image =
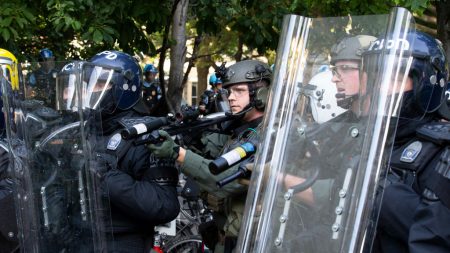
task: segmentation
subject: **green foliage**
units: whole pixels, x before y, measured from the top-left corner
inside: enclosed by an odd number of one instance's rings
[[[176,0],[165,1],[161,0],[129,0],[125,1],[87,0],[12,0],[1,4],[0,13],[0,46],[14,52],[19,59],[35,60],[39,50],[45,47],[52,49],[59,60],[75,57],[87,59],[99,51],[111,49],[122,50],[131,54],[141,53],[155,57],[160,47],[178,43],[169,37],[167,43],[163,46],[163,37],[168,24],[172,19],[171,14],[173,5]],[[203,57],[201,65],[215,61],[223,61],[227,58],[250,58],[259,55],[268,56],[270,62],[274,61],[274,55],[279,39],[283,16],[289,13],[312,17],[344,16],[343,22],[348,22],[346,15],[362,15],[387,13],[392,6],[403,6],[419,14],[430,4],[430,0],[375,0],[371,1],[349,0],[278,0],[190,0],[188,27],[188,38],[203,39],[196,57]],[[364,31],[354,25],[352,32],[357,32],[373,34],[368,25],[363,25]],[[324,33],[321,38],[317,38],[318,49],[326,36],[332,35]],[[335,30],[331,32],[344,36],[347,31]],[[189,57],[195,52],[189,52]]]
[[[170,13],[171,1],[147,1],[141,0],[119,1],[67,0],[39,0],[31,2],[24,0],[13,0],[12,2],[2,3],[0,10],[0,46],[15,52],[21,60],[25,58],[34,61],[38,51],[44,47],[51,48],[59,59],[75,57],[88,58],[101,50],[114,49],[120,49],[132,54],[138,52],[150,53],[156,50],[150,37],[152,33],[162,30]]]
[[[14,40],[24,35],[23,31],[32,24],[35,19],[34,15],[27,8],[25,3],[8,2],[8,3],[3,2],[0,11],[0,33],[1,37],[4,42],[9,42],[10,40]]]
[[[161,43],[160,37],[167,22],[170,18],[173,1],[157,0],[153,1],[139,0],[119,1],[67,0],[39,0],[30,2],[25,0],[15,0],[2,3],[0,10],[0,45],[15,52],[24,52],[31,60],[41,47],[50,47],[59,58],[78,56],[85,59],[98,51],[112,48],[121,49],[129,53],[140,52],[153,56]],[[249,56],[256,51],[260,54],[264,54],[269,50],[276,50],[283,16],[290,13],[313,17],[386,13],[393,6],[403,6],[419,14],[430,4],[430,0],[390,0],[386,1],[334,0],[296,0],[292,1],[244,0],[190,0],[190,22],[194,25],[191,35],[210,36],[213,50],[225,55],[234,56],[241,50]],[[239,41],[243,44],[244,48],[239,48]]]

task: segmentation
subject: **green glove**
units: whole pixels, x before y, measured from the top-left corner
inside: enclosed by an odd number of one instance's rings
[[[149,149],[156,157],[161,158],[166,158],[177,159],[179,155],[179,149],[180,147],[176,144],[168,133],[162,130],[158,130],[158,132],[160,136],[160,138],[164,139],[164,142],[156,144],[150,144],[147,146]]]

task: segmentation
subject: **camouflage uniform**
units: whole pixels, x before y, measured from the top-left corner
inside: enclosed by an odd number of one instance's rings
[[[196,181],[200,186],[201,190],[205,192],[204,195],[209,207],[217,214],[226,219],[223,229],[226,237],[237,237],[242,219],[244,211],[247,190],[247,186],[240,184],[236,181],[230,183],[221,188],[216,187],[216,182],[236,172],[239,164],[235,165],[227,170],[218,175],[211,174],[208,166],[212,160],[204,157],[217,157],[242,144],[250,139],[256,139],[257,135],[254,130],[258,131],[261,123],[262,117],[253,121],[243,124],[235,130],[232,136],[214,133],[201,138],[204,145],[203,153],[199,154],[195,153],[190,150],[186,150],[185,161],[181,168],[182,172]]]

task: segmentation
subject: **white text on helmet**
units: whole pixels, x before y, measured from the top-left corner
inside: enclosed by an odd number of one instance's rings
[[[377,50],[382,50],[383,48],[388,49],[394,49],[409,50],[410,46],[408,41],[404,39],[387,40],[383,39],[381,41],[379,40],[372,42],[368,50],[368,51]]]
[[[113,60],[117,58],[117,54],[113,53],[115,52],[108,51],[104,51],[97,54],[98,55],[106,55],[105,58],[111,60]]]

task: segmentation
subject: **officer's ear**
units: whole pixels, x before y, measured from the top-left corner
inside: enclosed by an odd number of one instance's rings
[[[268,87],[260,87],[256,92],[255,101],[255,108],[259,110],[264,110],[265,107],[267,103],[268,95],[269,91]]]

